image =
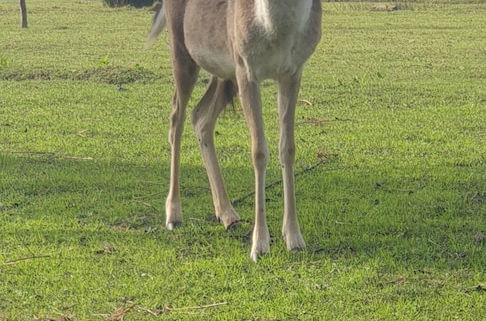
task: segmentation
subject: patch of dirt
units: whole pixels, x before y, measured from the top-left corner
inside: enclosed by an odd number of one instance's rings
[[[373,11],[393,11],[400,10],[400,7],[396,4],[375,4],[377,5],[373,5],[371,9]]]
[[[57,70],[35,69],[24,70],[8,67],[0,68],[0,80],[15,81],[42,80],[63,80],[86,81],[113,84],[119,85],[137,82],[149,82],[154,80],[161,79],[161,76],[153,72],[143,68],[137,67],[133,68],[110,66],[104,66],[102,67],[96,67],[88,69],[67,71],[68,70]]]

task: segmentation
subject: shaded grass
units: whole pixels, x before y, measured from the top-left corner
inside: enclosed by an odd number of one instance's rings
[[[185,223],[173,234],[163,230],[163,206],[168,180],[167,119],[172,90],[165,35],[153,50],[141,51],[151,16],[143,10],[108,9],[93,1],[30,2],[30,30],[18,30],[16,1],[5,2],[0,6],[0,263],[0,319],[25,320],[68,317],[74,320],[99,320],[134,304],[123,320],[151,320],[156,310],[162,320],[392,320],[482,320],[485,291],[478,285],[485,281],[486,252],[485,169],[486,96],[485,79],[484,5],[413,4],[412,8],[391,13],[370,11],[368,3],[325,4],[324,39],[307,67],[300,97],[312,103],[299,102],[297,113],[297,170],[305,172],[297,178],[297,196],[300,219],[308,249],[302,253],[287,253],[279,236],[282,207],[281,185],[277,183],[267,190],[268,219],[272,238],[272,253],[254,265],[248,258],[253,200],[245,197],[235,208],[248,221],[228,232],[212,219],[211,197],[196,142],[190,128],[184,132],[182,186]],[[223,113],[217,128],[216,141],[230,196],[237,200],[252,191],[249,143],[244,120],[238,106]],[[263,85],[264,111],[271,157],[267,175],[268,183],[281,180],[277,155],[278,124],[275,115],[275,89],[270,82]],[[165,307],[190,307],[220,302],[229,304],[197,310],[168,311]],[[195,90],[192,107],[204,90],[204,74]],[[319,163],[311,172],[304,169]]]

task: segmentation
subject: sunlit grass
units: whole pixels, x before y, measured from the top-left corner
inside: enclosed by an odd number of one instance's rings
[[[249,237],[253,208],[251,193],[253,185],[246,126],[238,105],[229,108],[218,122],[216,142],[231,199],[241,199],[236,208],[246,222],[230,232],[212,220],[212,201],[198,147],[188,122],[184,136],[182,183],[184,226],[171,233],[164,230],[164,201],[168,180],[167,118],[173,89],[166,35],[151,50],[142,50],[151,17],[145,10],[105,8],[97,1],[28,1],[30,29],[19,29],[17,1],[2,1],[0,8],[0,320],[62,319],[102,320],[117,312],[132,320],[194,320],[482,320],[485,306],[486,226],[486,177],[485,158],[486,80],[485,4],[411,3],[394,12],[373,12],[369,3],[325,3],[323,41],[306,68],[297,114],[297,197],[300,220],[308,249],[300,253],[287,253],[280,237],[282,190],[278,183],[267,190],[268,219],[273,240],[272,253],[255,264],[249,260]],[[263,87],[266,129],[272,158],[267,173],[269,183],[280,181],[277,147],[278,133],[274,85],[267,81]],[[202,75],[194,94],[191,107],[203,93],[207,76]]]

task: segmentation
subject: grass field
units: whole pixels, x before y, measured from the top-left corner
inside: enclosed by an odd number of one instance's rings
[[[267,173],[268,183],[278,182],[267,190],[268,219],[273,240],[271,252],[256,264],[249,259],[252,200],[253,179],[246,126],[238,104],[221,115],[216,134],[219,155],[230,194],[241,217],[249,221],[228,232],[215,222],[206,175],[192,129],[188,123],[183,142],[182,175],[184,225],[171,233],[164,229],[164,198],[167,192],[169,151],[166,137],[172,87],[166,35],[151,50],[142,50],[152,16],[144,10],[104,8],[99,1],[76,0],[28,1],[30,29],[20,30],[17,0],[0,1],[0,320],[330,320],[484,320],[486,309],[486,66],[486,3],[407,2],[396,12],[371,12],[372,3],[326,3],[322,42],[306,68],[297,114],[297,204],[307,251],[288,254],[279,235],[283,207],[277,149],[278,128],[273,83],[264,82],[265,119],[271,158]],[[203,93],[207,76],[201,75],[191,106]]]

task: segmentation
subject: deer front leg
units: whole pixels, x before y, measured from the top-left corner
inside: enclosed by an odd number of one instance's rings
[[[294,181],[295,142],[294,135],[294,128],[295,110],[300,86],[301,74],[300,70],[295,74],[282,76],[279,80],[278,100],[278,104],[280,124],[280,135],[279,152],[282,169],[284,193],[284,213],[282,234],[287,246],[288,250],[296,250],[305,248],[305,243],[301,234],[296,212]]]
[[[236,72],[240,98],[247,123],[248,123],[251,139],[252,159],[254,168],[255,184],[255,221],[252,240],[251,258],[256,262],[259,255],[269,252],[270,240],[269,232],[266,220],[265,207],[265,173],[268,160],[268,150],[264,133],[264,124],[262,115],[260,91],[257,82],[250,80],[244,67],[238,66]]]

